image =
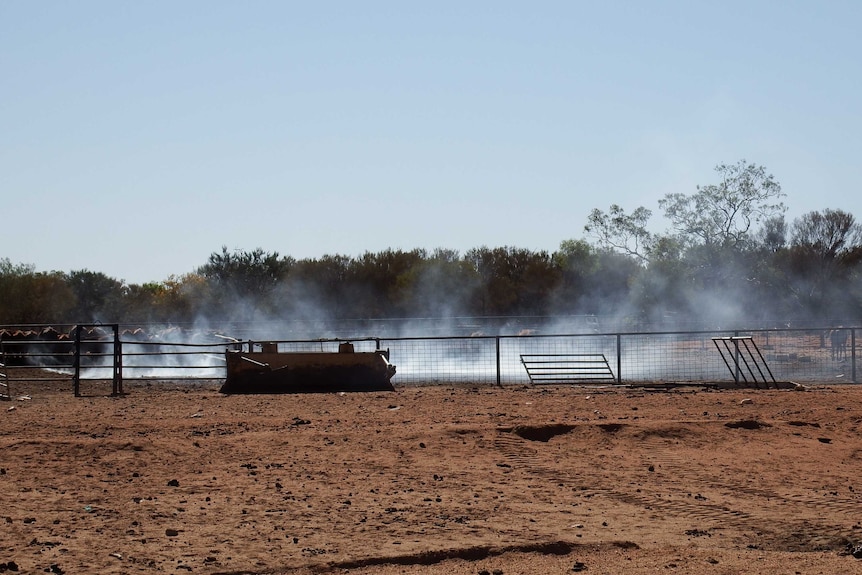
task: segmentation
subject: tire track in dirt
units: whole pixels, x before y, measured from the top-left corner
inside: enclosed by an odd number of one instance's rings
[[[722,529],[733,528],[758,534],[759,547],[767,548],[833,549],[860,536],[861,529],[855,531],[844,526],[826,523],[819,519],[824,508],[854,519],[858,517],[859,502],[848,498],[821,500],[800,496],[786,496],[766,487],[752,487],[744,482],[724,477],[720,481],[708,472],[691,468],[688,458],[678,453],[660,437],[645,437],[641,445],[645,453],[643,465],[659,466],[664,474],[684,479],[686,483],[732,494],[737,503],[743,503],[746,511],[728,505],[712,503],[699,496],[692,500],[690,494],[680,491],[673,495],[661,496],[610,487],[596,487],[605,480],[600,474],[585,475],[582,470],[577,482],[569,479],[557,465],[549,463],[541,450],[531,447],[540,443],[522,438],[509,430],[500,430],[493,444],[508,462],[516,466],[522,472],[541,477],[578,490],[581,495],[603,497],[656,513],[703,522],[711,522]],[[801,510],[791,515],[801,516],[797,522],[777,522],[767,509],[779,505]],[[761,504],[764,499],[769,501],[768,508]],[[750,496],[747,500],[742,495]]]

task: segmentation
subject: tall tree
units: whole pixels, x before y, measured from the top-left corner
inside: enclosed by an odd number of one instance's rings
[[[216,313],[224,318],[241,319],[251,319],[259,313],[268,314],[272,312],[272,296],[276,287],[287,275],[295,261],[290,257],[281,258],[277,252],[265,252],[261,247],[249,252],[240,250],[230,251],[223,245],[221,253],[215,252],[210,255],[207,263],[199,268],[196,273],[206,279],[209,285]]]
[[[675,231],[686,245],[698,245],[743,246],[751,240],[752,227],[784,213],[786,209],[780,199],[784,197],[779,183],[762,167],[742,160],[734,164],[719,164],[715,169],[720,179],[720,183],[697,187],[697,192],[692,195],[673,193],[665,195],[658,203]]]
[[[70,272],[67,277],[67,284],[76,297],[75,321],[88,322],[120,322],[121,304],[124,295],[124,287],[123,283],[100,272],[95,272],[85,269]]]
[[[862,226],[855,219],[853,215],[841,210],[826,209],[822,213],[818,211],[810,212],[794,220],[792,227],[791,244],[789,259],[792,279],[791,286],[800,301],[801,306],[810,310],[819,316],[839,314],[858,307],[860,302],[848,301],[847,296],[851,278],[857,273],[862,262]]]

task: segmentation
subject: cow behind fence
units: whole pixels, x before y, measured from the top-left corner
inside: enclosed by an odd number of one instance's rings
[[[847,358],[847,352],[848,330],[841,328],[830,330],[829,335],[831,350],[831,359],[834,361],[845,361]]]

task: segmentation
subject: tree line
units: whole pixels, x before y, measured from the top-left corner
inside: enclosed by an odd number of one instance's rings
[[[356,257],[328,254],[319,258],[297,259],[259,248],[250,251],[221,248],[193,272],[164,281],[130,285],[93,270],[37,272],[33,266],[0,258],[0,324],[103,322],[108,323],[186,323],[205,318],[212,322],[294,319],[346,319],[474,316],[542,316],[592,314],[648,323],[673,318],[710,325],[798,320],[850,324],[862,318],[862,227],[851,213],[831,208],[810,212],[788,223],[780,184],[763,167],[743,161],[716,166],[716,183],[698,187],[692,194],[668,194],[657,203],[669,227],[661,232],[651,231],[652,209],[641,206],[630,212],[617,205],[591,211],[581,238],[564,240],[554,253],[511,247],[477,247],[463,253],[448,249],[385,250]]]

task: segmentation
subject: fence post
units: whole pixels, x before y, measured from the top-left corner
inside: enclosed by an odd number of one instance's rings
[[[856,368],[856,328],[851,328],[851,367],[852,379],[853,383],[858,383],[857,379]]]
[[[621,334],[617,333],[616,336],[616,356],[617,378],[617,384],[622,384],[621,361]]]
[[[73,373],[73,391],[75,397],[80,397],[80,386],[81,340],[81,326],[79,325],[75,327],[74,352],[73,365],[74,370]]]
[[[120,339],[119,324],[112,324],[114,338],[113,353],[113,377],[112,396],[123,395],[122,353],[122,343]]]
[[[497,386],[502,388],[501,379],[501,375],[500,342],[500,336],[495,336],[496,348],[496,372]]]

